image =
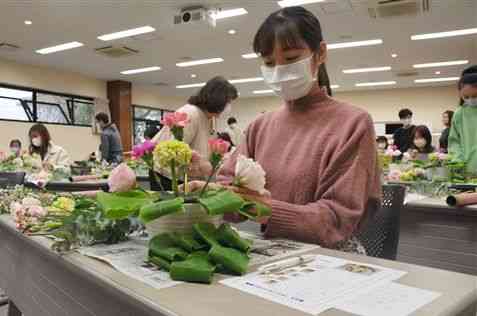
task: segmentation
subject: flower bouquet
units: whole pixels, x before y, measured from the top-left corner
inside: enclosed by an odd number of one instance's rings
[[[378,158],[379,164],[381,168],[381,169],[386,171],[390,169],[389,168],[392,162],[397,160],[402,154],[401,151],[398,150],[396,146],[389,146],[389,148],[383,153],[379,153]]]

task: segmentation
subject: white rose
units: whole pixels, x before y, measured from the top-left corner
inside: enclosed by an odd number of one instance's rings
[[[262,195],[266,193],[265,186],[266,181],[265,178],[265,172],[261,166],[256,162],[252,159],[246,157],[241,154],[237,159],[235,170],[235,180],[238,185],[245,188],[258,192]]]

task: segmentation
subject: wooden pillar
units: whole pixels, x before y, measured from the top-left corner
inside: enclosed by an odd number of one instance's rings
[[[132,105],[131,107],[132,99],[132,86],[130,82],[118,80],[116,81],[111,81],[107,82],[107,96],[110,102],[111,119],[117,126],[120,132],[124,152],[130,151],[132,147]]]

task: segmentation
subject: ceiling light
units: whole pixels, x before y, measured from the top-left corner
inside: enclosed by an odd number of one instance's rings
[[[330,87],[333,89],[337,89],[340,88],[340,85],[331,85]]]
[[[213,14],[213,18],[216,20],[232,17],[243,15],[247,14],[248,12],[246,9],[242,8],[238,8],[236,9],[224,10],[220,10]]]
[[[315,3],[323,2],[326,0],[280,0],[282,1],[278,1],[279,6],[282,7],[297,6]]]
[[[412,66],[415,68],[425,68],[438,67],[451,66],[468,64],[470,62],[467,60],[456,60],[458,61],[454,61],[440,62],[432,63],[416,64]]]
[[[140,73],[147,72],[156,71],[161,70],[161,67],[157,66],[151,66],[153,67],[148,67],[136,69],[128,70],[120,72],[122,74],[127,75]]]
[[[265,79],[262,77],[253,77],[255,78],[251,78],[235,79],[229,80],[229,82],[233,84],[242,83],[255,82],[262,81]]]
[[[243,53],[242,58],[247,59],[252,59],[260,57],[255,53],[247,53],[249,54],[244,54]]]
[[[232,29],[228,31],[228,34],[232,35],[236,34],[236,30]]]
[[[353,47],[368,46],[384,44],[382,39],[374,39],[372,40],[359,41],[351,42],[347,42],[337,43],[327,44],[327,48],[329,49],[333,49],[346,48]]]
[[[398,56],[398,54],[394,53],[392,54],[391,55],[392,58],[397,58]]]
[[[178,85],[177,84],[176,89],[180,89],[191,88],[201,87],[205,86],[206,83],[205,82],[201,82],[201,83],[190,84]]]
[[[427,83],[438,82],[455,81],[459,80],[459,77],[447,77],[445,78],[437,78],[421,79],[417,79],[413,81],[416,83]]]
[[[357,87],[362,87],[377,86],[394,85],[396,84],[396,81],[385,81],[381,82],[372,82],[358,83],[354,85]]]
[[[25,20],[24,23],[26,25],[32,25],[32,21],[28,20]]]
[[[190,76],[191,78],[195,78],[198,76],[195,74],[191,74]]]
[[[434,33],[420,34],[411,36],[411,40],[421,40],[430,39],[441,38],[459,36],[475,34],[477,34],[477,28],[473,28],[469,29],[466,29],[450,31]]]
[[[191,61],[176,63],[176,66],[179,67],[187,67],[199,65],[215,63],[223,62],[225,60],[221,58],[212,58],[210,59],[206,59]]]
[[[155,31],[155,28],[154,28],[150,26],[144,26],[142,27],[136,28],[122,31],[108,34],[106,34],[96,37],[99,39],[103,41],[108,41],[122,38],[134,36],[142,34],[149,33]]]
[[[442,73],[440,71],[436,71],[435,73],[436,75],[440,75]]]
[[[274,90],[256,90],[252,92],[255,94],[267,94],[274,93]]]
[[[351,69],[343,70],[343,73],[348,74],[361,73],[370,72],[389,71],[392,69],[390,66],[386,66],[382,67],[378,67],[364,68]]]
[[[75,41],[73,42],[62,44],[55,46],[36,50],[36,53],[41,54],[47,54],[65,50],[71,49],[83,46],[84,44]]]

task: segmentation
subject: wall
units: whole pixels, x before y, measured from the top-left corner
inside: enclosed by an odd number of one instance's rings
[[[372,116],[375,121],[389,121],[398,120],[397,114],[399,110],[404,107],[410,108],[414,113],[414,119],[417,124],[424,123],[430,125],[434,132],[438,132],[442,129],[441,120],[441,113],[449,109],[454,110],[457,106],[457,95],[456,86],[435,87],[411,88],[365,91],[337,92],[334,97],[361,107],[368,111]],[[280,107],[282,103],[280,99],[276,97],[241,98],[233,104],[233,114],[239,121],[243,128],[252,121],[263,111],[271,111]]]
[[[11,62],[0,58],[0,83],[6,83],[54,91],[74,94],[92,97],[106,98],[106,83],[103,81],[77,74],[46,68]],[[90,153],[97,150],[99,145],[99,137],[92,134],[91,128],[55,125],[47,125],[54,142],[63,147],[68,151],[72,159],[77,160],[83,159]],[[10,139],[19,138],[23,144],[27,144],[27,133],[32,123],[0,121],[0,149],[7,149]]]
[[[163,109],[175,110],[185,104],[186,104],[186,98],[180,97],[172,97],[164,96],[159,93],[157,88],[149,86],[143,86],[133,85],[132,96],[132,104],[136,105],[140,105],[153,107],[157,107]]]

